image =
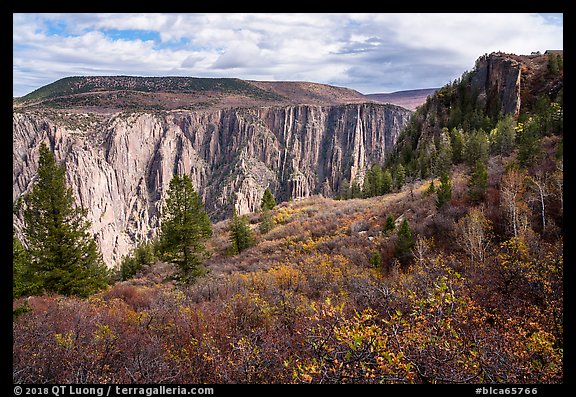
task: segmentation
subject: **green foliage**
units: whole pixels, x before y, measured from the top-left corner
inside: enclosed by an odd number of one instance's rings
[[[489,147],[488,136],[484,131],[485,130],[481,129],[469,135],[465,143],[464,152],[464,159],[470,167],[474,167],[477,161],[482,161],[486,162],[488,160],[489,152]]]
[[[23,296],[36,294],[38,290],[38,286],[34,282],[33,275],[30,268],[30,258],[28,253],[18,238],[13,235],[13,281],[12,285],[13,291],[13,299]]]
[[[336,198],[340,200],[346,200],[351,198],[351,188],[350,183],[348,179],[345,178],[341,180],[341,181],[338,188],[338,193]]]
[[[402,163],[399,163],[396,167],[394,171],[393,179],[394,189],[401,189],[404,184],[405,184],[406,176],[406,172],[405,168]]]
[[[426,195],[429,196],[435,193],[436,191],[435,185],[433,179],[428,186],[428,187],[425,192]]]
[[[231,221],[229,229],[230,235],[230,241],[232,245],[232,253],[237,254],[254,245],[255,241],[252,230],[250,228],[247,217],[244,215],[239,217],[235,208],[233,212],[233,217]]]
[[[462,131],[457,129],[454,127],[450,132],[450,140],[452,151],[452,162],[457,165],[463,161],[464,141],[464,136]]]
[[[236,93],[255,98],[274,100],[282,99],[280,96],[267,90],[261,89],[247,81],[235,78],[202,78],[173,76],[167,77],[106,76],[93,77],[67,77],[42,87],[21,98],[20,102],[58,98],[49,104],[57,102],[63,107],[69,106],[71,100],[85,100],[86,97],[73,95],[78,94],[99,91],[116,91],[118,96],[129,92],[179,92],[212,91],[223,93]]]
[[[448,173],[443,173],[440,177],[440,185],[437,189],[436,193],[437,193],[436,207],[439,209],[443,208],[451,199],[452,195],[452,187],[450,177]]]
[[[122,280],[127,280],[135,276],[144,266],[152,263],[156,260],[155,249],[155,242],[143,242],[136,247],[131,254],[122,258],[120,269],[120,275]]]
[[[388,214],[386,218],[386,219],[385,223],[383,227],[383,231],[386,235],[389,232],[393,231],[395,228],[395,223],[394,219],[391,214]]]
[[[261,218],[259,226],[259,229],[261,234],[265,234],[269,232],[272,229],[273,225],[273,221],[272,216],[270,212],[270,209],[266,208],[264,208],[261,213]]]
[[[448,145],[444,145],[438,150],[434,160],[434,173],[438,175],[444,173],[449,172],[450,167],[452,163],[452,157],[453,157],[451,148],[448,143]]]
[[[208,254],[205,246],[205,240],[212,235],[212,224],[205,210],[200,197],[193,187],[192,181],[188,175],[180,176],[174,175],[169,185],[168,195],[162,217],[160,244],[164,259],[177,265],[180,273],[180,278],[184,281],[192,281],[203,272],[199,267]]]
[[[491,152],[500,155],[509,155],[515,149],[515,138],[516,130],[515,132],[516,122],[511,114],[497,121],[496,127],[490,134],[490,142]]]
[[[405,217],[398,230],[397,234],[397,238],[395,246],[395,255],[402,261],[406,262],[411,256],[411,250],[415,243],[415,239],[413,238],[412,234],[408,220]]]
[[[374,251],[370,259],[370,263],[372,267],[377,268],[381,268],[383,265],[382,257],[379,251]]]
[[[362,188],[363,197],[367,198],[381,195],[389,193],[392,189],[392,175],[388,169],[383,170],[381,166],[377,164],[373,164],[367,172],[364,181],[363,190]]]
[[[38,178],[31,191],[25,198],[24,218],[25,222],[24,232],[29,249],[30,261],[30,270],[33,275],[33,281],[40,289],[66,295],[77,295],[85,297],[103,288],[108,284],[109,276],[94,239],[89,232],[90,222],[86,220],[87,210],[75,207],[71,189],[66,187],[65,176],[65,167],[57,165],[54,156],[44,143],[40,148],[40,156],[38,172]]]
[[[267,209],[269,210],[273,209],[276,205],[277,204],[275,199],[272,193],[269,188],[266,188],[263,195],[261,202],[261,209],[263,210]]]
[[[519,163],[522,167],[527,167],[533,164],[542,156],[541,139],[538,123],[534,118],[529,118],[525,123],[519,124],[516,139],[518,147],[518,154],[517,158]]]
[[[473,202],[477,202],[483,199],[484,197],[488,182],[488,170],[486,164],[480,160],[478,160],[473,170],[472,174],[468,183],[468,194],[470,198]]]
[[[350,187],[350,198],[354,199],[357,198],[361,198],[362,196],[362,191],[359,184],[357,180],[354,179],[351,184]]]

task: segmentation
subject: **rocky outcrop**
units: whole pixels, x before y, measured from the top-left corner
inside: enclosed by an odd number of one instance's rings
[[[472,80],[472,88],[477,90],[480,94],[479,99],[485,108],[489,99],[493,100],[498,109],[501,114],[511,114],[517,117],[520,111],[521,99],[520,91],[521,85],[522,67],[522,63],[506,54],[502,53],[493,53],[489,55],[481,57],[477,60]]]
[[[57,160],[66,164],[67,180],[76,197],[78,205],[88,209],[93,231],[107,264],[113,265],[139,241],[153,237],[159,225],[160,214],[169,181],[174,173],[190,175],[212,219],[219,220],[230,216],[233,204],[240,214],[258,210],[264,190],[269,187],[279,201],[336,192],[343,180],[362,180],[366,168],[375,162],[383,162],[411,114],[401,107],[367,103],[335,106],[303,105],[187,111],[118,113],[113,115],[72,114],[53,110],[43,112],[19,110],[13,114],[13,202],[29,189],[36,174],[40,142],[47,142],[53,150]],[[14,222],[17,229],[21,227],[21,220],[15,215]]]

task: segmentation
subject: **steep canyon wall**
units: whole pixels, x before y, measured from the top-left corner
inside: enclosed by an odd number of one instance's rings
[[[234,205],[240,214],[257,211],[264,191],[268,186],[279,201],[296,199],[316,194],[333,196],[344,179],[362,181],[365,170],[374,162],[382,163],[412,112],[397,106],[367,103],[333,106],[303,105],[188,111],[118,113],[113,115],[68,114],[63,111],[18,111],[13,114],[13,202],[31,188],[37,169],[39,145],[43,142],[49,143],[58,161],[66,163],[68,185],[72,188],[78,204],[88,209],[88,216],[106,262],[110,267],[139,242],[156,234],[168,184],[174,173],[190,175],[212,219],[216,221],[229,217]],[[15,214],[14,223],[17,229],[21,228],[21,220]]]

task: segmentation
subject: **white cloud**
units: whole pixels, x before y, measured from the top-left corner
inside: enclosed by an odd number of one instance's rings
[[[174,75],[236,77],[250,79],[306,80],[351,87],[367,93],[443,85],[473,67],[475,59],[485,53],[498,50],[519,53],[563,48],[562,18],[529,14],[314,14],[14,14],[13,51],[14,95],[22,95],[62,77],[81,74]],[[138,38],[134,32],[148,33]]]

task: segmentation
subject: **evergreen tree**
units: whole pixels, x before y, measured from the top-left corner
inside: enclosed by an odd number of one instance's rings
[[[400,162],[395,169],[394,178],[394,185],[395,189],[401,189],[404,185],[405,184],[406,172],[404,167]]]
[[[144,265],[148,265],[156,260],[155,251],[154,253],[155,244],[152,242],[143,242],[136,247],[131,254],[122,258],[120,269],[120,276],[122,280],[127,280],[133,277],[142,269]]]
[[[438,151],[434,163],[434,170],[437,175],[448,172],[449,169],[452,163],[452,159],[453,157],[451,149],[449,145],[441,147]]]
[[[542,155],[541,140],[541,136],[538,129],[538,123],[532,119],[529,119],[522,127],[517,136],[518,154],[518,161],[522,167],[527,167],[533,164]]]
[[[354,179],[351,184],[350,187],[350,198],[354,199],[357,198],[361,198],[362,196],[362,192],[359,185],[358,181],[355,179]]]
[[[401,262],[405,264],[409,259],[411,255],[411,250],[415,243],[409,224],[405,217],[398,230],[396,243],[395,248],[395,253],[396,257],[400,259]]]
[[[364,182],[364,186],[363,191],[365,197],[372,197],[384,194],[388,192],[385,185],[388,181],[385,181],[385,176],[381,166],[377,164],[373,164],[366,174]]]
[[[440,177],[440,186],[436,189],[437,195],[436,206],[439,210],[446,205],[451,199],[452,194],[452,190],[450,178],[448,173],[443,173]]]
[[[488,161],[489,151],[489,143],[487,134],[485,133],[483,129],[479,129],[479,130],[469,135],[464,148],[464,158],[466,162],[472,169],[475,165],[478,160],[484,161]]]
[[[488,172],[486,164],[482,161],[478,160],[470,178],[468,185],[468,194],[470,198],[473,202],[477,202],[483,199],[486,191],[488,180]]]
[[[392,176],[389,170],[385,169],[382,174],[382,194],[386,194],[391,192],[393,183]]]
[[[272,229],[273,225],[272,217],[269,209],[268,208],[264,208],[261,212],[261,218],[259,226],[259,229],[261,234],[265,234],[269,232]]]
[[[13,289],[13,298],[15,299],[21,296],[28,295],[34,295],[37,291],[37,285],[34,284],[34,278],[30,270],[30,258],[27,251],[17,237],[13,234],[13,281],[12,285]]]
[[[174,175],[169,184],[168,196],[163,211],[161,227],[160,247],[165,259],[177,265],[180,273],[180,279],[186,282],[191,281],[203,273],[200,265],[208,254],[205,245],[205,240],[212,235],[212,224],[205,210],[200,197],[194,189],[192,181],[188,175],[180,176]]]
[[[455,128],[453,128],[450,133],[450,139],[452,151],[452,162],[457,165],[463,161],[464,139],[463,132]]]
[[[382,257],[379,251],[374,251],[370,259],[370,264],[375,268],[381,268],[383,264]]]
[[[511,115],[508,115],[497,122],[496,127],[491,133],[490,143],[492,152],[501,155],[509,155],[513,151],[515,144],[515,129],[516,123],[514,119]]]
[[[66,186],[64,165],[60,166],[56,163],[54,156],[46,145],[42,144],[40,148],[40,158],[36,183],[24,200],[25,206],[23,214],[25,223],[24,233],[30,257],[30,269],[33,276],[33,282],[42,290],[68,295],[87,296],[105,287],[109,279],[108,273],[94,239],[89,233],[90,223],[86,218],[87,213],[85,209],[75,207],[72,190]]]
[[[393,231],[395,227],[395,223],[394,219],[391,214],[388,214],[386,218],[386,221],[383,227],[383,232],[386,234],[391,231]]]
[[[362,198],[366,198],[373,197],[375,188],[373,184],[373,179],[370,174],[370,171],[368,171],[364,179],[362,189],[362,195],[361,193]]]
[[[261,203],[261,208],[262,210],[266,209],[270,210],[274,208],[277,204],[275,199],[272,193],[269,188],[266,188],[263,195]]]
[[[230,239],[232,246],[232,253],[237,254],[252,246],[255,242],[252,230],[251,230],[246,216],[239,216],[234,208],[232,221],[231,221],[229,230],[230,234]]]
[[[346,200],[351,198],[350,183],[345,177],[340,183],[338,190],[338,194],[337,198],[339,199]]]

